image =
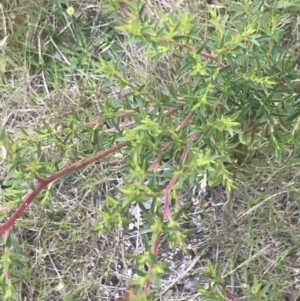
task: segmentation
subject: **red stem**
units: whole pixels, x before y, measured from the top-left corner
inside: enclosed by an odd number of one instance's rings
[[[174,174],[172,178],[167,187],[164,194],[165,196],[165,202],[163,214],[163,217],[166,218],[170,219],[171,218],[170,211],[170,196],[172,189],[178,178],[178,175]]]
[[[222,288],[226,294],[228,298],[232,301],[236,301],[235,297],[231,294],[231,293],[222,282],[221,284]]]
[[[186,117],[180,124],[176,129],[176,131],[178,131],[185,127],[189,121],[192,117],[194,113],[194,111],[191,111]]]
[[[93,156],[79,161],[61,170],[50,176],[45,179],[38,178],[39,182],[37,186],[34,190],[26,194],[22,203],[7,221],[1,224],[0,225],[0,232],[4,234],[10,230],[14,223],[20,216],[23,212],[32,202],[39,193],[50,183],[55,181],[61,177],[75,170],[77,170],[92,163],[93,162],[98,160],[126,146],[127,142],[123,142],[119,144],[112,147]]]

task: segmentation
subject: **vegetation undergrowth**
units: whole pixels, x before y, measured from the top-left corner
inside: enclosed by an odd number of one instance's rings
[[[141,252],[123,252],[124,256],[134,262],[134,276],[128,282],[131,288],[122,300],[152,300],[160,296],[164,275],[172,272],[167,262],[159,258],[160,247],[179,248],[188,253],[186,239],[198,232],[197,228],[184,228],[185,223],[192,218],[187,211],[188,202],[182,195],[195,187],[223,187],[228,199],[221,212],[229,221],[222,230],[212,235],[205,251],[199,247],[195,248],[196,260],[208,255],[208,250],[219,250],[220,257],[213,255],[197,273],[207,277],[205,283],[198,283],[196,293],[201,300],[284,300],[286,283],[292,278],[284,263],[299,245],[292,220],[287,224],[284,217],[293,215],[295,197],[290,195],[298,189],[297,175],[287,173],[298,166],[296,145],[299,135],[299,76],[297,57],[281,44],[285,33],[282,26],[288,17],[260,1],[245,0],[220,7],[209,5],[204,13],[198,13],[189,5],[163,10],[140,1],[111,1],[96,5],[81,7],[54,0],[50,13],[42,5],[34,16],[21,16],[9,5],[2,10],[3,20],[9,22],[3,33],[0,66],[2,76],[3,110],[17,109],[20,102],[24,101],[33,108],[30,116],[15,113],[14,122],[20,118],[26,120],[26,126],[8,127],[10,115],[5,118],[0,139],[5,176],[1,215],[6,218],[0,226],[3,239],[1,278],[4,300],[22,300],[24,292],[35,300],[46,300],[49,285],[56,288],[51,300],[89,300],[91,293],[99,298],[103,292],[91,292],[94,288],[88,281],[75,288],[71,285],[74,274],[49,284],[49,276],[39,280],[38,287],[24,284],[31,272],[26,265],[26,257],[17,234],[20,227],[28,231],[34,227],[47,243],[34,252],[38,262],[51,262],[57,275],[64,272],[59,258],[65,247],[71,249],[86,235],[91,235],[91,241],[84,242],[87,249],[100,238],[117,236],[132,226],[132,207],[139,208],[143,223],[136,228],[143,247]],[[244,192],[245,203],[233,199],[243,184],[254,179],[265,184],[266,170],[273,171],[272,181],[285,174],[283,189],[270,195],[248,185]],[[70,226],[64,201],[62,191],[67,185],[73,189],[68,202],[77,210]],[[262,245],[263,238],[269,235],[279,247],[271,263],[265,264],[263,255],[271,249],[271,244]],[[26,94],[13,103],[9,103],[22,83],[21,78],[35,81],[33,93],[27,86]],[[109,183],[112,169],[118,180],[102,191],[106,199],[96,201],[90,196]],[[199,221],[201,228],[211,227],[214,222],[200,201],[201,212],[207,217]],[[110,273],[109,255],[98,254],[102,259],[102,276]],[[51,239],[60,236],[61,248],[51,251]],[[47,117],[34,120],[40,106]],[[282,194],[290,201],[278,201],[284,208],[279,208],[275,201]],[[20,51],[24,57],[24,69],[18,68]],[[24,11],[37,8],[33,2],[26,3]],[[35,199],[34,211],[25,211]],[[44,229],[50,219],[53,232]],[[64,261],[74,263],[72,256],[65,256]],[[25,38],[21,27],[30,28]],[[47,255],[39,257],[39,252],[45,248]],[[30,215],[39,220],[32,226]],[[75,230],[86,226],[89,232]],[[274,237],[284,234],[279,243]],[[85,210],[87,201],[92,210]],[[97,211],[97,220],[91,220]]]

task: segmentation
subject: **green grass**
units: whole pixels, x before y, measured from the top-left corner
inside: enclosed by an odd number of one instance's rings
[[[28,137],[22,136],[21,127],[31,134],[36,129],[45,129],[44,121],[53,128],[64,128],[96,120],[106,99],[123,98],[127,91],[110,85],[106,78],[101,77],[98,72],[98,55],[107,60],[120,61],[120,66],[126,73],[139,78],[141,82],[152,81],[163,88],[174,78],[172,67],[162,64],[155,73],[148,65],[146,58],[140,56],[139,46],[128,42],[126,37],[115,29],[116,22],[104,9],[106,2],[74,1],[68,3],[76,9],[72,17],[66,13],[67,5],[64,1],[35,1],[21,0],[3,3],[0,12],[0,41],[4,44],[0,49],[0,122],[10,135],[27,146],[34,145],[35,136]],[[103,300],[117,291],[111,277],[117,276],[119,290],[124,289],[130,277],[131,263],[123,257],[126,251],[142,253],[143,247],[134,247],[130,236],[137,237],[125,229],[120,229],[115,236],[98,235],[92,231],[93,224],[97,219],[106,193],[116,193],[115,186],[121,183],[122,153],[119,158],[112,155],[105,161],[94,164],[53,185],[51,195],[44,194],[30,206],[15,225],[14,236],[25,252],[20,262],[14,264],[12,274],[17,281],[16,288],[20,300],[50,301],[61,300]],[[226,275],[232,292],[242,300],[297,301],[299,289],[294,277],[300,272],[299,253],[299,201],[300,189],[298,144],[282,163],[271,157],[257,160],[257,164],[245,164],[236,168],[237,188],[230,199],[226,199],[222,188],[218,192],[218,197],[225,198],[224,215],[215,208],[204,209],[207,220],[198,220],[207,226],[207,237],[196,236],[200,241],[191,246],[198,253],[205,253],[201,265],[208,259],[221,265],[222,276]],[[81,132],[62,146],[63,143],[45,147],[49,160],[57,160],[60,166],[65,166],[103,148],[105,141],[89,141]],[[298,15],[293,15],[287,22],[287,37],[285,42],[294,50],[298,48]],[[169,12],[173,5],[173,1],[147,2],[147,11],[153,18],[161,8]],[[255,299],[251,291],[256,280],[261,284],[267,296]],[[194,5],[194,9],[203,9],[204,5],[194,1],[175,1],[177,5]],[[181,300],[192,300],[190,295],[182,293]],[[123,269],[116,269],[116,260],[123,262]],[[15,196],[16,203],[20,200],[22,193],[18,192]],[[177,297],[166,297],[165,300],[176,300]],[[0,164],[0,173],[5,172]],[[209,280],[203,277],[200,282]],[[195,272],[201,274],[200,269]]]

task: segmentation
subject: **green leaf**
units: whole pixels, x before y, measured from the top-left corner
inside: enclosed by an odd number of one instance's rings
[[[12,233],[10,233],[8,238],[7,243],[8,245],[13,247],[17,254],[19,254],[23,256],[27,256],[26,255],[21,246],[19,245],[14,236]]]

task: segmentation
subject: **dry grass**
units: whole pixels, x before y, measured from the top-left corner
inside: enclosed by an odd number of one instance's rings
[[[169,64],[169,58],[164,59],[156,72],[152,71],[148,61],[141,54],[141,47],[136,44],[125,44],[123,36],[114,31],[114,20],[105,20],[101,4],[92,1],[72,2],[76,10],[77,28],[71,26],[64,8],[61,13],[55,12],[53,1],[35,1],[21,0],[17,1],[6,1],[0,5],[0,40],[8,39],[0,52],[0,123],[11,136],[20,139],[20,127],[33,134],[35,129],[42,128],[45,120],[51,127],[64,126],[68,117],[72,119],[72,112],[76,111],[82,123],[97,119],[99,112],[99,104],[112,97],[123,97],[125,92],[114,87],[108,86],[105,79],[97,75],[97,58],[100,53],[116,59],[123,57],[121,65],[133,78],[138,76],[141,82],[151,80],[165,91],[175,75]],[[162,300],[200,300],[195,290],[196,284],[207,284],[208,280],[201,272],[208,259],[222,265],[222,274],[227,277],[229,287],[238,300],[248,300],[243,293],[244,289],[252,285],[255,276],[267,290],[267,300],[299,301],[299,288],[298,283],[300,270],[299,251],[299,200],[300,184],[297,157],[299,153],[292,153],[283,164],[267,157],[262,168],[260,163],[240,167],[235,171],[239,188],[228,200],[220,186],[212,190],[212,199],[207,202],[199,194],[200,188],[194,187],[181,198],[191,203],[185,228],[198,227],[197,233],[188,238],[189,255],[184,255],[180,249],[172,253],[169,249],[162,247],[160,257],[169,261],[175,275],[164,278]],[[55,196],[43,203],[37,200],[16,223],[14,234],[25,252],[25,256],[15,272],[14,278],[21,280],[16,288],[21,300],[43,301],[80,300],[108,300],[120,290],[125,289],[128,281],[134,274],[134,263],[124,257],[125,251],[140,255],[145,248],[138,230],[120,229],[115,236],[103,235],[99,237],[91,228],[97,219],[106,193],[117,194],[115,187],[122,184],[122,158],[111,157],[107,161],[97,163],[71,176],[64,182],[55,184],[53,190]],[[168,13],[174,6],[181,7],[187,4],[199,9],[204,8],[197,1],[163,0],[159,1],[147,1],[147,10],[150,16],[155,17],[159,8]],[[299,14],[287,21],[287,42],[293,50],[299,49]],[[77,138],[78,153],[74,154],[74,146],[67,151],[62,165],[84,156],[87,149],[79,149],[84,142]],[[54,146],[49,149],[50,158],[59,158],[62,153]],[[142,224],[138,214],[134,213],[133,222],[137,227]],[[0,172],[4,175],[4,169],[0,164]],[[163,290],[172,284],[172,290]],[[201,259],[193,261],[199,254]]]

